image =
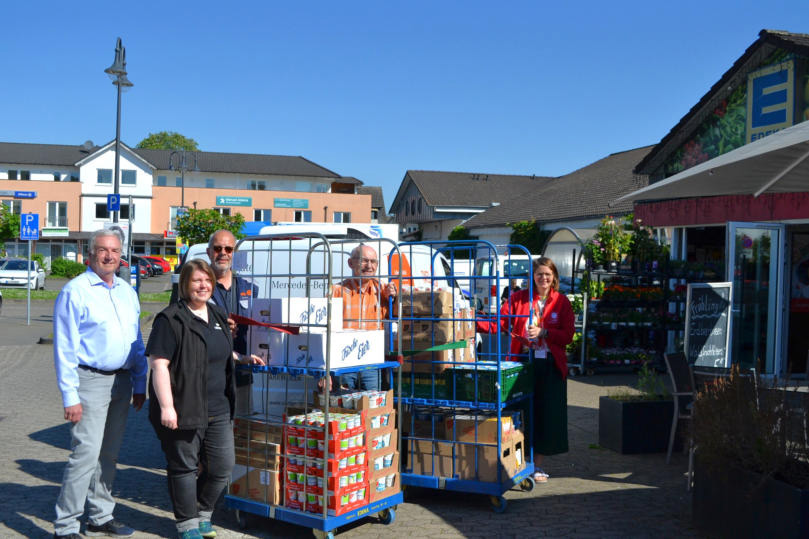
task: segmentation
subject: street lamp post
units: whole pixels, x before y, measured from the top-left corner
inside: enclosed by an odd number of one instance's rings
[[[179,169],[181,172],[181,207],[185,209],[184,198],[184,178],[185,172],[191,168],[191,162],[193,158],[192,170],[197,171],[199,170],[197,163],[197,152],[181,150],[172,151],[169,157],[169,170],[175,170]],[[177,166],[174,165],[174,160],[175,154],[177,157]]]
[[[116,127],[115,150],[115,165],[113,183],[113,194],[119,195],[120,157],[120,134],[121,112],[121,98],[122,88],[128,88],[133,86],[132,82],[128,80],[127,76],[125,54],[125,49],[122,45],[122,40],[118,37],[115,52],[115,58],[113,64],[108,68],[104,70],[112,80],[113,85],[117,86],[117,106]],[[119,217],[119,211],[113,211],[113,222],[117,224]],[[133,209],[129,208],[130,214]]]

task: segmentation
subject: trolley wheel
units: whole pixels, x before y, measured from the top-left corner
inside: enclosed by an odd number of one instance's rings
[[[381,510],[378,514],[380,519],[383,524],[388,525],[392,524],[395,520],[395,508],[392,507]]]
[[[237,509],[234,512],[235,517],[238,528],[242,530],[246,530],[250,526],[249,515],[248,513]]]
[[[568,375],[571,377],[574,377],[578,375],[579,373],[579,369],[575,367],[570,367],[568,371]]]
[[[323,530],[313,529],[312,531],[315,538],[316,539],[334,539],[334,535],[332,531],[327,532]]]
[[[529,476],[522,480],[521,484],[520,482],[520,487],[522,491],[529,492],[533,491],[533,490],[535,486],[535,482],[533,478]]]
[[[501,496],[490,496],[490,500],[492,504],[494,512],[499,513],[505,513],[507,506],[507,501],[505,497]]]
[[[594,369],[587,369],[586,371],[586,375],[589,376],[593,376],[595,373]]]

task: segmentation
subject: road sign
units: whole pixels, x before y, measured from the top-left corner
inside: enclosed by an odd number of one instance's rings
[[[110,212],[116,211],[120,211],[120,194],[107,194],[107,210]]]
[[[39,214],[26,213],[20,215],[20,239],[24,241],[27,240],[33,240],[35,241],[39,239]]]

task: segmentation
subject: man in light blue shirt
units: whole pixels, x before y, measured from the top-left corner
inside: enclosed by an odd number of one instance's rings
[[[87,502],[88,518],[85,534],[89,536],[129,537],[135,530],[115,520],[112,515],[115,503],[111,494],[117,458],[124,433],[130,399],[135,409],[139,411],[145,400],[146,380],[148,365],[139,325],[140,308],[137,296],[128,283],[115,275],[121,259],[121,236],[115,230],[98,230],[91,235],[88,270],[65,284],[57,299],[54,308],[54,360],[57,380],[62,396],[65,419],[71,422],[71,454],[64,472],[61,490],[56,505],[56,519],[54,523],[54,537],[79,538],[81,516]]]

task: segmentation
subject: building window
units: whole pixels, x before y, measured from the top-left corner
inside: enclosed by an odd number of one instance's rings
[[[294,214],[294,222],[311,222],[312,214],[311,210],[296,210]]]
[[[350,212],[334,212],[333,217],[333,223],[351,223],[351,216]]]
[[[415,200],[411,200],[410,207],[410,214],[415,216],[416,215],[415,208]]]
[[[422,199],[419,199],[418,202],[418,214],[421,214],[422,212]]]
[[[222,207],[224,208],[212,208],[216,211],[221,215],[226,216],[230,216],[231,214],[231,208],[227,207]]]
[[[112,169],[97,169],[97,183],[102,184],[112,184]]]
[[[254,221],[268,222],[272,222],[272,209],[254,209]]]
[[[214,179],[210,178],[206,178],[205,181],[205,187],[208,188],[214,188]]]
[[[175,186],[180,187],[183,185],[183,181],[182,177],[176,177],[175,180]]]
[[[26,170],[21,170],[20,173],[20,179],[23,180],[30,180],[30,171]]]
[[[21,215],[21,200],[2,200],[1,202],[11,214],[16,215]]]
[[[376,221],[378,220],[379,212],[377,209],[372,209],[371,212],[371,217],[372,221]]]
[[[129,204],[120,204],[120,211],[119,218],[122,220],[130,220],[135,221],[135,206],[133,203],[131,210],[131,217],[130,214],[130,208]]]
[[[16,170],[8,170],[8,179],[11,180],[17,180],[18,178],[18,171]]]
[[[53,181],[57,182],[60,181],[61,181],[61,175],[58,173],[53,173]]]
[[[133,241],[133,253],[138,254],[146,254],[146,242],[144,241]]]
[[[173,231],[177,229],[177,214],[181,207],[177,206],[171,206],[170,209],[170,222],[169,226],[171,227],[168,229]]]
[[[109,219],[109,214],[106,203],[95,203],[95,219]]]
[[[70,182],[79,182],[80,180],[80,178],[76,175],[71,175],[70,178]]]
[[[136,170],[121,170],[121,185],[136,185]]]
[[[261,180],[259,181],[250,181],[248,187],[248,189],[253,190],[258,190],[262,191],[266,190],[266,181]]]
[[[67,202],[47,202],[47,210],[46,225],[51,228],[58,227],[67,227]]]
[[[157,178],[157,186],[166,186],[167,184],[167,177],[163,175],[158,175]]]

